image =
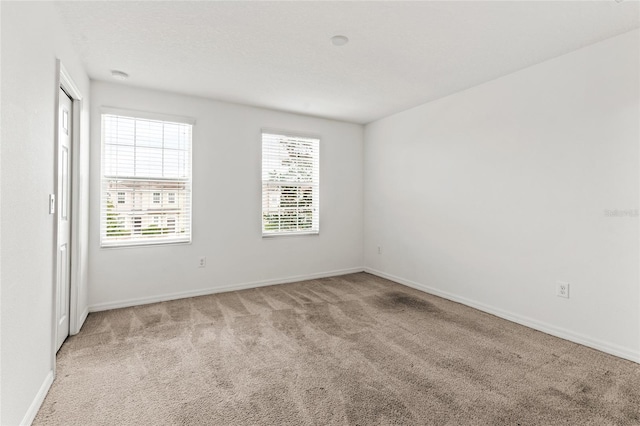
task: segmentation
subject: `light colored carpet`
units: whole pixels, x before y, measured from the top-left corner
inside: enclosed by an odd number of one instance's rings
[[[565,341],[368,274],[364,273],[207,296],[90,314],[80,334],[67,340],[58,355],[57,378],[36,419],[36,425],[468,425],[640,425],[640,365]]]

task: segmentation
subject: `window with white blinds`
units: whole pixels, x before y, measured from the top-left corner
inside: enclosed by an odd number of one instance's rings
[[[165,121],[116,112],[102,114],[102,166],[100,223],[101,247],[108,247],[191,242],[191,167],[192,123]]]
[[[262,236],[306,234],[318,234],[319,227],[319,139],[281,134],[262,132]]]

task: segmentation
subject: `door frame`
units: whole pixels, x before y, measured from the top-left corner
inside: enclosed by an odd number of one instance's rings
[[[71,171],[70,181],[71,187],[70,194],[71,200],[69,213],[71,217],[70,232],[70,256],[69,327],[69,335],[77,334],[84,321],[85,312],[79,312],[79,292],[81,276],[81,254],[79,250],[81,246],[79,220],[82,214],[79,203],[80,193],[80,152],[83,127],[82,126],[83,95],[69,73],[60,60],[56,58],[56,71],[54,137],[55,145],[54,164],[54,192],[56,196],[56,207],[54,217],[54,236],[52,302],[52,324],[51,341],[54,378],[56,370],[56,353],[58,305],[57,300],[58,250],[58,197],[59,131],[59,116],[60,88],[69,95],[72,101],[72,108],[71,117],[72,125],[70,167]]]

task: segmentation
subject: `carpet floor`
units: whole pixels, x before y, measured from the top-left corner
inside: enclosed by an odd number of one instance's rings
[[[640,425],[640,365],[509,322],[476,310],[364,273],[198,297],[90,314],[80,334],[69,338],[57,355],[57,377],[36,418],[34,425],[543,425]]]

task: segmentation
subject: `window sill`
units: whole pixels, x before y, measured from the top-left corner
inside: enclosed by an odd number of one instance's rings
[[[292,237],[313,236],[317,236],[319,235],[319,231],[312,231],[310,232],[293,232],[271,233],[264,233],[262,234],[262,238],[267,239],[283,237]]]
[[[101,244],[99,248],[108,250],[115,249],[122,249],[135,248],[148,247],[169,246],[184,245],[188,245],[192,244],[192,240],[182,240],[180,241],[159,241],[153,242],[147,241],[143,242],[123,243],[115,243]]]

